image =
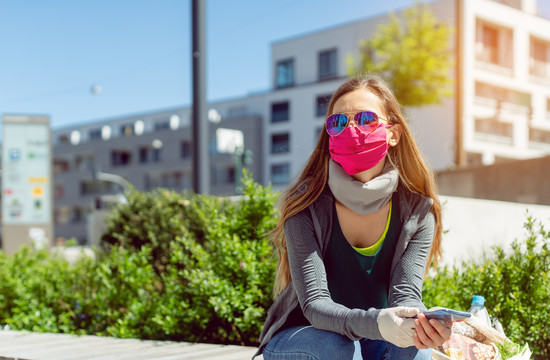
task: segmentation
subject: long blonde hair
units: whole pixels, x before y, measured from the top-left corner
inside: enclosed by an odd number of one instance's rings
[[[391,147],[388,151],[388,158],[399,171],[401,183],[411,191],[425,195],[433,199],[432,211],[435,218],[435,233],[431,249],[428,258],[428,265],[435,267],[441,255],[442,226],[441,221],[441,205],[437,197],[437,191],[434,176],[423,159],[404,118],[400,107],[393,93],[386,83],[380,77],[371,75],[365,77],[353,78],[342,84],[333,95],[328,106],[327,115],[332,114],[335,102],[345,94],[360,89],[365,89],[377,96],[383,103],[388,122],[392,124],[399,124],[402,130],[400,140],[396,146]],[[270,233],[278,252],[278,260],[274,290],[274,298],[289,285],[291,279],[284,230],[286,220],[302,211],[317,199],[327,184],[330,155],[328,148],[329,135],[322,130],[317,144],[298,180],[284,193],[280,219],[274,230]]]

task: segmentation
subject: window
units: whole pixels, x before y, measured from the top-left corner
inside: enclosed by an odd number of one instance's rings
[[[475,95],[479,97],[496,100],[507,103],[528,107],[531,105],[531,98],[530,94],[526,93],[519,92],[505,88],[499,87],[492,85],[479,82],[475,82]]]
[[[80,184],[80,195],[96,195],[109,193],[114,191],[117,185],[113,183],[102,181],[87,180],[83,180]]]
[[[54,220],[55,224],[65,224],[69,223],[70,213],[70,208],[68,207],[60,207],[55,209],[54,214]]]
[[[531,38],[530,59],[530,74],[537,76],[544,77],[550,77],[550,44],[539,39]]]
[[[85,221],[88,214],[88,213],[87,209],[80,207],[76,206],[75,205],[70,212],[70,222],[73,223],[79,223]]]
[[[224,164],[225,165],[214,165],[212,168],[211,185],[222,185],[233,184],[235,180],[235,171],[233,166],[229,166]]]
[[[513,132],[513,124],[502,122],[494,118],[488,118],[484,119],[475,119],[475,132],[479,134],[491,135],[494,141],[498,138],[498,142],[503,142],[507,144],[511,144],[512,140]]]
[[[290,177],[290,166],[287,162],[282,164],[273,164],[271,167],[271,182],[276,185],[285,184],[289,183]]]
[[[146,147],[141,147],[139,150],[140,163],[146,163],[148,159],[148,148]]]
[[[64,159],[54,158],[53,163],[53,172],[56,173],[63,173],[68,171],[69,169],[69,161]]]
[[[476,59],[483,62],[509,68],[512,69],[513,53],[513,37],[511,29],[501,28],[494,25],[478,22],[476,36]]]
[[[91,129],[88,133],[88,137],[90,141],[94,141],[101,140],[102,138],[102,132],[101,128],[97,128],[99,129]]]
[[[287,102],[281,102],[279,103],[273,103],[271,107],[271,122],[277,122],[288,121],[289,119],[289,103]]]
[[[276,153],[288,153],[290,150],[289,138],[289,134],[287,133],[284,133],[280,134],[274,134],[272,135],[271,146],[271,152],[275,154]]]
[[[57,140],[59,144],[64,145],[70,144],[69,143],[69,135],[67,134],[60,134]]]
[[[190,158],[192,153],[191,147],[191,143],[188,141],[183,141],[181,144],[181,158],[186,159]]]
[[[481,54],[480,59],[481,60],[496,64],[498,63],[498,29],[494,28],[487,25],[482,25],[482,30],[481,39],[483,46],[483,50]]]
[[[530,128],[529,131],[529,141],[534,142],[546,144],[550,144],[550,131],[547,131],[539,129]]]
[[[276,88],[282,88],[289,87],[294,85],[294,59],[287,59],[282,61],[277,62],[276,69]]]
[[[337,76],[337,49],[331,49],[329,50],[321,51],[319,54],[319,80],[324,80],[334,78]]]
[[[121,166],[129,164],[131,161],[132,156],[131,151],[125,150],[113,150],[111,153],[111,165],[114,166]]]
[[[184,187],[184,174],[179,171],[174,171],[172,172],[168,171],[166,172],[152,173],[146,174],[145,179],[145,186],[147,190],[150,190],[157,187],[180,189]]]
[[[75,157],[75,168],[79,170],[80,171],[89,171],[93,169],[94,163],[94,155],[92,154],[80,154]]]
[[[166,130],[170,129],[171,128],[170,124],[170,120],[165,120],[167,121],[156,121],[154,127],[155,131]]]
[[[134,134],[134,125],[132,124],[124,124],[120,126],[120,135],[123,136],[129,136]]]
[[[329,103],[331,98],[331,95],[322,95],[320,96],[316,96],[315,101],[315,115],[319,117],[320,116],[326,116],[328,108]]]
[[[161,159],[161,154],[162,148],[158,148],[146,146],[145,147],[141,147],[139,150],[139,159],[140,163],[155,163],[160,161]]]
[[[64,196],[64,185],[60,183],[55,183],[54,188],[54,199],[59,200],[57,199],[62,199]]]

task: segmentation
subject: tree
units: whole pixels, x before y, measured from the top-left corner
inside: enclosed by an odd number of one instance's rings
[[[453,30],[447,24],[438,22],[428,5],[417,2],[415,6],[403,11],[403,22],[394,13],[390,13],[388,23],[379,25],[374,35],[370,39],[362,40],[357,63],[350,54],[348,58],[348,72],[351,77],[365,72],[378,74],[390,84],[398,100],[405,106],[416,106],[440,103],[443,98],[453,95],[451,87],[453,82],[449,75],[452,62],[450,55],[449,41]]]

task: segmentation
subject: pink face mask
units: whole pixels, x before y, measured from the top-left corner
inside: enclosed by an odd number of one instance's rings
[[[373,132],[366,134],[354,126],[348,126],[337,136],[329,136],[329,151],[333,160],[341,165],[345,172],[350,176],[366,170],[370,169],[379,163],[387,155],[388,147],[386,129],[387,125],[381,124]]]

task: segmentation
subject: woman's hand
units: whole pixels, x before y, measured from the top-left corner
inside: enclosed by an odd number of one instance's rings
[[[413,335],[415,332],[415,326],[414,319],[411,318],[419,313],[419,310],[415,308],[405,307],[401,306],[383,309],[379,313],[377,320],[380,333],[385,340],[395,345],[403,348],[413,346]]]
[[[415,323],[416,332],[413,336],[414,345],[419,349],[436,348],[434,347],[440,346],[451,337],[452,322],[451,321],[443,323],[443,322],[434,319],[428,320],[424,314],[418,314]]]

